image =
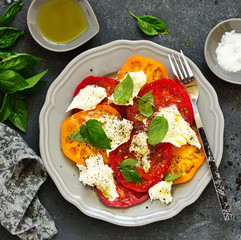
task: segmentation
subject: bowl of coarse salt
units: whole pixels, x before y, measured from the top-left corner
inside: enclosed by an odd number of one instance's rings
[[[231,83],[237,84],[241,84],[241,18],[235,18],[233,19],[225,20],[214,27],[209,34],[206,40],[204,50],[204,54],[207,64],[213,73],[221,79]]]

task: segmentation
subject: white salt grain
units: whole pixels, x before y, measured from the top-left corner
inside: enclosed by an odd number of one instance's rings
[[[218,64],[225,70],[229,72],[237,72],[241,70],[241,33],[235,33],[235,30],[234,30],[230,32],[227,32],[222,36],[221,41],[218,45],[217,50],[216,48],[217,60]]]

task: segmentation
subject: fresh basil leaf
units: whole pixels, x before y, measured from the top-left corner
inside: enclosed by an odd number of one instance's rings
[[[8,118],[12,124],[13,124],[18,128],[24,132],[28,131],[27,130],[27,121],[28,113],[27,106],[24,100],[15,97],[11,99],[13,99],[12,108],[12,110],[11,114]]]
[[[126,159],[119,164],[119,166],[117,166],[117,170],[119,170],[124,167],[126,166],[133,167],[137,164],[138,161],[134,159],[129,158],[127,159]]]
[[[84,140],[79,131],[77,129],[72,132],[67,136],[67,140],[70,140],[80,142],[84,142]]]
[[[5,71],[0,71],[0,88],[1,88],[9,92],[13,92],[12,93],[22,89],[27,86],[28,86],[28,84],[22,76],[16,72],[9,70],[3,70]]]
[[[0,20],[0,27],[4,26],[14,18],[17,13],[21,10],[23,4],[22,1],[16,1],[18,2],[14,2],[6,11],[1,17]]]
[[[169,33],[165,24],[163,21],[153,16],[148,15],[140,16],[139,17],[134,15],[132,12],[129,12],[131,15],[132,16],[137,19],[137,23],[141,30],[147,35],[152,36],[160,34],[167,34]]]
[[[37,73],[34,69],[30,68],[24,68],[26,69],[19,70],[18,73],[25,78],[25,79],[30,78],[36,75],[37,75]]]
[[[0,49],[2,48],[6,48],[11,46],[15,42],[18,37],[24,34],[24,31],[15,28],[9,27],[0,27]]]
[[[154,98],[150,90],[149,92],[144,95],[145,96],[140,97],[138,104],[138,108],[141,114],[146,117],[151,117],[155,111],[156,107],[155,109]]]
[[[129,158],[127,159],[126,159],[117,166],[117,170],[121,172],[123,177],[128,181],[131,182],[135,183],[142,182],[142,179],[138,172],[134,169],[132,168],[136,165],[137,161],[137,160]]]
[[[16,54],[17,53],[13,51],[9,51],[4,50],[0,51],[0,58],[3,59]]]
[[[35,85],[36,85],[39,80],[45,75],[48,70],[45,71],[37,75],[25,80],[27,83],[28,84],[21,89],[19,89],[20,91],[23,90],[31,88]]]
[[[138,172],[134,169],[128,166],[123,167],[121,170],[120,170],[124,178],[128,181],[134,183],[138,183],[143,181],[141,177]]]
[[[37,82],[37,84],[32,87],[21,91],[21,94],[25,96],[33,95],[34,94],[41,90],[46,84],[48,82],[41,80]]]
[[[7,92],[6,94],[5,92],[2,105],[0,111],[0,122],[4,122],[11,114],[12,110],[12,103],[11,94],[10,96]]]
[[[170,182],[180,177],[183,173],[183,172],[177,174],[173,174],[169,172],[168,171],[165,175],[165,180],[166,182]]]
[[[134,86],[133,81],[129,74],[127,74],[126,78],[123,80],[117,85],[113,94],[114,102],[117,103],[122,104],[126,103],[130,99],[133,94],[133,92]]]
[[[98,120],[92,119],[90,120],[88,120],[85,124],[80,127],[80,133],[84,140],[91,145],[97,148],[102,149],[111,149],[110,141],[107,136],[102,126]]]
[[[16,54],[4,59],[0,62],[0,70],[10,70],[17,71],[17,72],[23,69],[27,69],[32,68],[38,63],[39,63],[41,59],[28,54],[20,53],[21,54]]]
[[[10,95],[14,97],[12,98],[16,98],[22,100],[26,99],[26,96],[24,95],[20,92],[16,92],[14,93],[13,93]]]
[[[154,146],[162,141],[166,135],[168,130],[168,122],[165,118],[160,116],[157,116],[153,118],[149,126],[148,131],[148,143],[153,146]]]

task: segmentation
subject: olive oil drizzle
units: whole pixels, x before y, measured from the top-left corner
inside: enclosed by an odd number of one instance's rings
[[[70,42],[74,40],[84,33],[88,29],[88,24],[84,13],[82,9],[78,3],[74,0],[50,0],[45,3],[40,9],[37,18],[37,24],[40,31],[44,38],[51,42],[58,44],[64,44]]]

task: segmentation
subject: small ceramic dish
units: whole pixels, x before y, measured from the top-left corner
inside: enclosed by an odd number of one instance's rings
[[[227,32],[231,32],[233,29],[237,33],[241,33],[241,19],[239,18],[235,18],[233,19],[229,19],[222,22],[215,26],[209,34],[206,40],[204,50],[204,54],[207,64],[213,73],[221,79],[231,83],[237,84],[241,84],[241,71],[235,72],[229,72],[220,67],[217,61],[216,48],[217,50],[218,45],[221,41],[222,36]]]
[[[86,31],[81,35],[72,41],[62,44],[54,43],[50,41],[47,40],[40,32],[37,23],[37,18],[39,9],[49,0],[34,0],[31,4],[28,10],[27,17],[27,22],[29,30],[32,36],[37,43],[43,47],[49,50],[57,52],[62,52],[69,51],[76,48],[80,46],[89,40],[96,35],[99,31],[99,25],[96,17],[90,5],[87,0],[76,0],[76,1],[80,6],[82,9],[87,21],[88,25],[88,27]]]

